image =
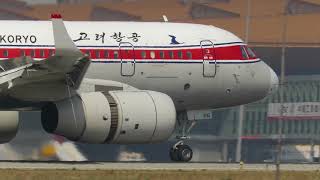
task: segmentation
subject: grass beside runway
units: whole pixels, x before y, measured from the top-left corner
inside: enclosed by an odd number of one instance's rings
[[[270,180],[274,179],[274,171],[248,171],[244,170],[234,171],[214,171],[204,170],[194,171],[172,170],[165,171],[165,170],[118,170],[94,170],[90,171],[78,170],[9,170],[4,169],[0,171],[0,179],[9,180],[128,180],[179,180],[177,179],[186,180]],[[281,180],[320,180],[320,171],[283,171]]]

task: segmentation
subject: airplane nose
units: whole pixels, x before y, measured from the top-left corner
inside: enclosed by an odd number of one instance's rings
[[[270,71],[270,84],[269,93],[271,94],[277,91],[279,87],[279,79],[277,75],[272,68],[269,67]]]

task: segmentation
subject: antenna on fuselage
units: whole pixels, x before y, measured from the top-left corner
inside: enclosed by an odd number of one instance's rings
[[[168,22],[168,19],[166,15],[163,15],[163,18],[164,22]]]

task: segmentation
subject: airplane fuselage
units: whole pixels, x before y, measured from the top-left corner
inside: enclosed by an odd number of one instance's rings
[[[81,51],[89,56],[92,62],[84,78],[105,80],[124,83],[139,89],[159,91],[167,94],[173,99],[177,109],[204,109],[225,107],[248,103],[261,99],[273,90],[278,80],[273,70],[251,52],[241,40],[233,34],[221,29],[211,26],[177,23],[139,22],[65,22],[68,32]],[[1,28],[0,35],[0,59],[14,58],[22,56],[31,57],[37,60],[44,59],[54,54],[54,43],[50,21],[0,21]],[[20,90],[18,85],[10,96],[19,100],[32,101],[32,97],[36,94],[37,98],[42,95],[46,100],[46,92],[41,87],[41,92],[37,92],[34,85],[29,88],[25,86]],[[25,91],[23,95],[14,92]],[[52,92],[48,86],[48,91]]]

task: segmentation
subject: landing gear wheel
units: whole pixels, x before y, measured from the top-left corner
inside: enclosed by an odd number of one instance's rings
[[[179,161],[184,162],[188,162],[192,159],[193,155],[193,152],[191,148],[187,145],[179,145],[178,150],[178,157]]]
[[[176,135],[176,139],[178,139],[178,142],[174,144],[172,148],[170,150],[169,154],[172,161],[183,162],[188,162],[192,159],[193,155],[193,151],[192,150],[189,146],[184,144],[184,141],[190,139],[189,133],[190,134],[192,128],[196,125],[197,121],[197,119],[191,115],[193,117],[189,118],[188,117],[187,111],[183,111],[178,114],[177,122],[178,120],[178,128],[179,132],[177,136]]]
[[[170,150],[169,155],[170,155],[170,159],[173,161],[179,161],[178,153],[178,149],[174,147],[173,146]]]
[[[170,149],[170,157],[172,161],[184,162],[188,162],[192,159],[193,155],[192,149],[187,145],[181,144],[175,146]]]

